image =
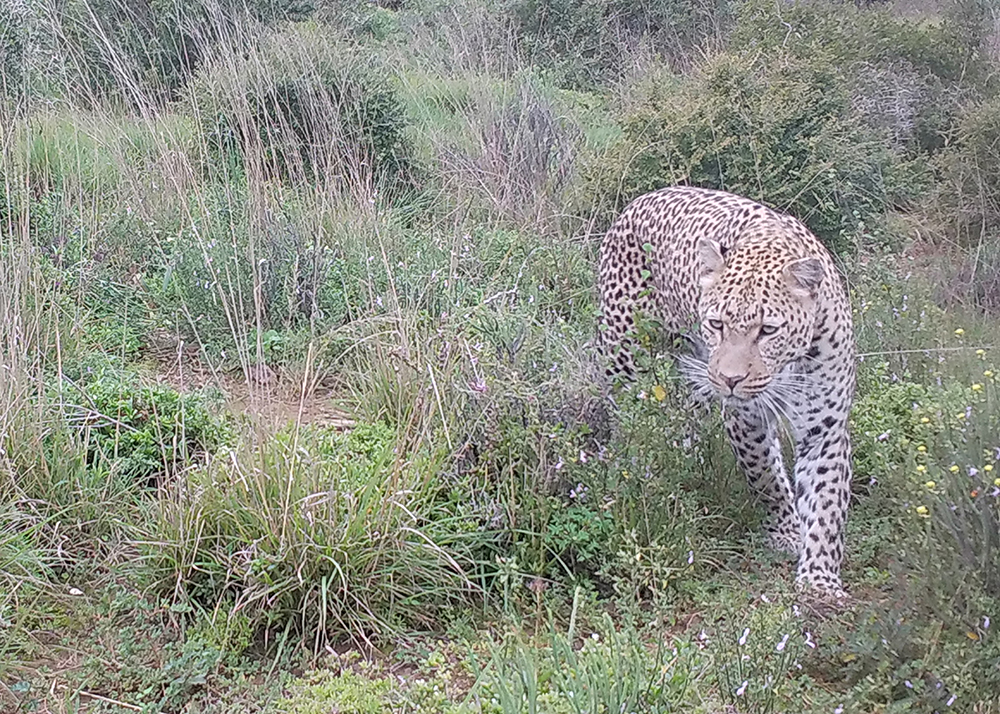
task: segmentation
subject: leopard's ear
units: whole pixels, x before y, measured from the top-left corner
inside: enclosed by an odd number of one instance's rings
[[[708,287],[716,281],[725,269],[724,250],[718,242],[703,236],[699,241],[697,248],[697,253],[701,266],[699,277],[700,284],[702,288]]]
[[[826,272],[822,263],[817,257],[807,257],[788,262],[784,268],[784,275],[792,291],[804,297],[815,297],[822,283],[826,276]]]

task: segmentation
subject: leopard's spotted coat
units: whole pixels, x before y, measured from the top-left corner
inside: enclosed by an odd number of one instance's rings
[[[843,593],[840,572],[844,551],[844,526],[850,497],[851,457],[848,422],[855,382],[855,348],[849,299],[829,252],[801,222],[750,200],[723,192],[687,187],[673,187],[652,192],[633,201],[617,219],[603,241],[600,260],[601,344],[612,375],[632,376],[635,317],[638,312],[658,319],[670,335],[687,335],[695,348],[681,363],[698,390],[721,400],[726,431],[751,487],[760,494],[769,514],[768,530],[775,545],[798,555],[796,582],[839,595]],[[794,474],[791,480],[784,466],[778,432],[780,414],[788,421],[795,444]]]

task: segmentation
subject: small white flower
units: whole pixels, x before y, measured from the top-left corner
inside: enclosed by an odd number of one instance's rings
[[[776,651],[780,652],[783,651],[786,646],[789,639],[789,635],[785,634],[782,638],[780,642],[776,646]]]
[[[761,600],[765,603],[770,604],[770,601],[766,594],[762,594],[761,596]]]
[[[952,706],[955,701],[957,697],[953,694],[946,703],[946,706],[950,707],[951,706]]]
[[[912,689],[913,687],[912,683],[908,680],[904,680],[904,684],[907,688]]]
[[[694,558],[693,551],[689,551],[687,561],[689,565],[693,564],[694,560]]]
[[[736,696],[742,696],[745,692],[748,685],[748,680],[744,680],[741,685],[737,688],[736,692]]]
[[[745,628],[739,640],[739,645],[742,646],[746,645],[747,638],[750,632],[750,628]]]
[[[983,628],[984,630],[989,629],[991,622],[990,617],[988,616],[984,616],[983,621]]]
[[[812,636],[810,632],[806,631],[804,634],[805,640],[805,644],[812,649],[816,649],[816,643],[812,640]]]

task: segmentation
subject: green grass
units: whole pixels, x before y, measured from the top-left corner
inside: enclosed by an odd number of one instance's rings
[[[561,713],[606,711],[999,712],[1000,412],[989,249],[997,239],[988,190],[995,161],[989,137],[996,87],[978,64],[960,78],[937,77],[914,111],[935,127],[957,102],[986,129],[962,134],[940,155],[924,141],[880,144],[900,166],[937,169],[920,201],[888,207],[835,237],[851,289],[861,359],[853,428],[855,474],[844,577],[856,601],[843,611],[816,612],[789,590],[795,563],[766,549],[758,532],[762,514],[737,470],[715,415],[693,410],[669,361],[654,355],[635,390],[606,401],[595,351],[595,265],[608,207],[620,199],[630,149],[643,111],[671,141],[683,138],[656,104],[704,88],[704,55],[691,52],[688,76],[637,40],[621,77],[581,92],[557,86],[577,55],[536,62],[504,6],[472,0],[446,7],[422,2],[377,11],[378,26],[357,22],[368,12],[316,15],[304,26],[226,25],[233,46],[268,53],[258,37],[338,37],[378,56],[390,76],[378,94],[347,81],[363,100],[399,102],[391,133],[412,149],[413,187],[394,191],[351,153],[305,97],[316,85],[289,75],[284,118],[331,169],[316,181],[269,170],[301,159],[265,142],[245,141],[235,162],[212,159],[212,117],[157,95],[137,108],[93,100],[64,65],[59,102],[48,96],[44,47],[26,55],[30,99],[0,146],[0,711]],[[849,7],[822,6],[821,23],[851,12],[821,47],[835,56],[884,27]],[[781,165],[815,166],[814,146],[769,135]],[[707,140],[689,148],[704,165],[733,147],[712,125],[697,125]],[[274,126],[230,96],[226,123],[268,133]],[[975,28],[972,5],[958,3],[939,17],[935,32]],[[923,30],[902,23],[909,53],[931,63],[944,50],[918,47]],[[968,286],[942,286],[942,265],[960,255]],[[785,49],[808,56],[810,9],[801,7],[803,32]],[[726,52],[749,52],[720,25],[710,33]],[[846,97],[861,90],[850,70],[829,78]],[[248,97],[282,84],[239,75]],[[739,5],[754,22],[770,22],[769,4]],[[871,121],[853,101],[837,104],[854,122]],[[207,81],[235,67],[216,57]],[[954,47],[974,49],[973,34],[956,36]]]

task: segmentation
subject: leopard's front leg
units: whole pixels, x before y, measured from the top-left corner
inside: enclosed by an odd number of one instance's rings
[[[838,596],[844,595],[840,572],[844,551],[844,529],[850,498],[851,468],[851,452],[846,413],[831,412],[824,414],[817,414],[799,438],[796,449],[795,480],[796,510],[799,518],[802,547],[797,568],[796,583],[802,586],[810,586]]]
[[[800,554],[800,526],[795,507],[792,488],[783,462],[781,444],[778,437],[776,420],[757,406],[733,407],[723,408],[725,428],[737,460],[747,479],[750,487],[762,500],[767,510],[768,518],[766,528],[770,543],[776,549],[796,555]]]

